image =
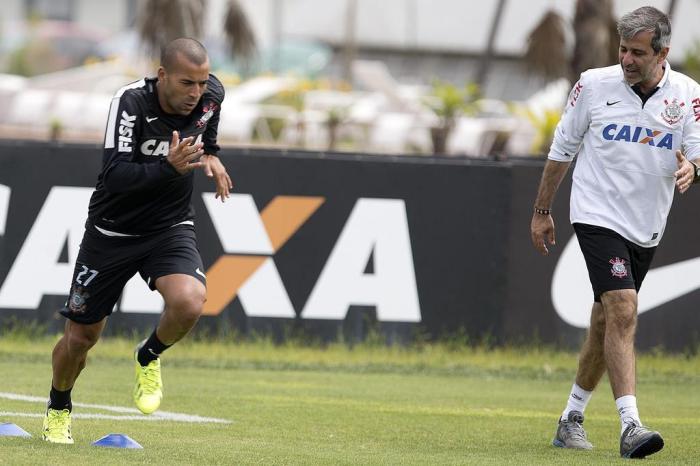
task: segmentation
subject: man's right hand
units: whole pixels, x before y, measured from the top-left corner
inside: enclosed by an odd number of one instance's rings
[[[546,244],[555,245],[555,229],[553,219],[551,215],[545,215],[535,212],[533,215],[531,222],[531,239],[534,246],[542,255],[548,255],[549,251]]]
[[[191,145],[194,138],[190,137],[180,140],[178,131],[173,131],[173,133],[167,160],[175,169],[179,173],[183,175],[195,169],[203,166],[203,163],[195,160],[199,159],[204,153],[202,143]]]

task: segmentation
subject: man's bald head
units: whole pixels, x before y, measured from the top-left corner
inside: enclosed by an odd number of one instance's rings
[[[166,113],[185,115],[189,115],[199,101],[206,90],[209,78],[209,62],[206,50],[198,41],[188,38],[181,38],[171,42],[163,49],[161,57],[161,65],[158,70],[158,79],[157,83],[159,103]]]
[[[208,55],[206,50],[200,42],[191,38],[179,38],[170,42],[162,49],[161,56],[161,66],[167,70],[171,69],[177,64],[179,54],[189,62],[198,66],[203,65],[208,59]]]

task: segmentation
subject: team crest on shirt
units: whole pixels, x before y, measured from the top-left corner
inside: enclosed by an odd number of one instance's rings
[[[83,314],[85,311],[87,306],[86,303],[87,298],[91,295],[82,287],[78,286],[73,289],[68,301],[67,306],[70,311],[75,314]]]
[[[673,98],[671,102],[664,100],[664,103],[666,106],[664,110],[661,114],[662,117],[668,124],[673,125],[677,123],[682,119],[685,113],[683,108],[686,104],[683,102],[678,103],[677,99]]]
[[[625,260],[618,257],[613,258],[608,262],[612,265],[611,272],[614,277],[623,278],[627,276],[627,269],[625,265],[626,264]]]
[[[216,110],[217,110],[218,106],[212,102],[208,102],[203,108],[203,114],[200,118],[196,123],[196,126],[199,128],[203,127],[213,115]]]

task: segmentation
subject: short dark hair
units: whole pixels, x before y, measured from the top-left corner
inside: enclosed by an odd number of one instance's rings
[[[651,46],[656,55],[665,47],[669,47],[671,35],[671,25],[668,16],[656,8],[649,6],[644,6],[624,15],[618,22],[617,28],[619,34],[622,39],[629,40],[637,34],[641,32],[654,32],[651,42]]]
[[[208,59],[208,55],[206,49],[200,42],[195,39],[189,38],[178,38],[168,43],[161,51],[160,63],[163,68],[168,69],[175,65],[178,54],[182,54],[188,61],[197,65],[203,65]]]

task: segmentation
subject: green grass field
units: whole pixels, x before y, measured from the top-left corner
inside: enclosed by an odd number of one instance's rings
[[[231,424],[73,418],[74,446],[51,445],[40,441],[41,417],[21,417],[43,413],[44,402],[0,399],[0,422],[14,422],[33,435],[31,439],[0,437],[0,464],[168,464],[208,465],[219,464],[351,464],[590,465],[624,463],[618,453],[619,421],[606,379],[587,408],[587,432],[596,449],[589,452],[566,451],[550,446],[556,420],[571,387],[577,355],[542,349],[485,350],[447,345],[424,345],[412,349],[367,345],[352,349],[339,345],[322,349],[292,345],[276,346],[264,341],[236,344],[187,342],[174,347],[163,356],[165,395],[161,410],[231,420]],[[638,360],[638,398],[642,420],[664,434],[667,448],[646,460],[650,464],[699,464],[700,402],[697,393],[700,380],[700,357],[641,355]],[[131,352],[136,340],[110,339],[99,342],[73,392],[73,402],[131,408],[132,367]],[[50,383],[50,354],[54,339],[0,336],[0,392],[46,398]],[[145,447],[141,450],[98,448],[90,444],[107,433],[125,433]],[[104,409],[76,407],[73,414],[128,415]]]

